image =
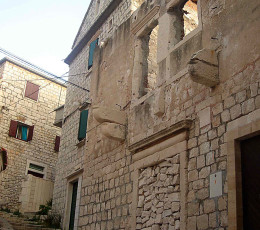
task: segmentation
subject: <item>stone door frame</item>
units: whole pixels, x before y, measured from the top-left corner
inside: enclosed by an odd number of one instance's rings
[[[228,230],[243,230],[243,214],[242,191],[242,185],[241,162],[241,155],[240,142],[260,134],[260,109],[259,109],[247,115],[233,121],[228,124],[227,133],[227,146],[226,144],[227,151],[227,165],[228,187]]]
[[[75,216],[74,229],[77,229],[78,225],[79,215],[79,211],[81,192],[81,187],[82,181],[83,169],[82,169],[72,174],[67,177],[66,194],[65,213],[63,223],[63,229],[67,230],[69,229],[70,215],[70,211],[72,198],[73,182],[74,184],[77,180],[78,182],[77,198],[76,205]]]

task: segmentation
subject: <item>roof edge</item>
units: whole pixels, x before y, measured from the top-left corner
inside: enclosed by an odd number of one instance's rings
[[[26,65],[12,59],[8,57],[5,57],[0,60],[0,65],[6,62],[9,62],[16,65],[21,67],[25,69],[46,79],[47,80],[52,81],[52,82],[57,84],[63,87],[67,88],[67,86],[66,85],[62,83],[57,81],[58,80],[51,79],[49,76],[42,73],[28,66],[26,66]]]
[[[64,61],[66,64],[70,65],[77,55],[82,49],[90,40],[95,34],[97,32],[104,22],[111,14],[117,7],[122,1],[123,0],[113,0],[109,5],[101,14],[99,17],[90,28],[84,36],[80,41],[73,49],[69,55],[68,55]]]
[[[79,28],[76,36],[73,43],[72,48],[73,49],[76,43],[78,37],[82,28],[86,18],[92,5],[94,1],[95,0],[91,0],[91,1],[87,10],[86,14],[85,14],[81,24]]]

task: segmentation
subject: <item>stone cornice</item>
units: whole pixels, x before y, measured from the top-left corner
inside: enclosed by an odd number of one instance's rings
[[[184,130],[186,130],[190,129],[192,122],[192,120],[184,120],[182,121],[181,121],[172,125],[172,126],[166,128],[150,136],[128,146],[129,151],[133,153],[135,153],[144,149],[150,147],[167,138],[175,135]]]

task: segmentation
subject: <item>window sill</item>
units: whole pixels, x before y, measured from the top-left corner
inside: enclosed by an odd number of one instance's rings
[[[79,149],[80,148],[85,145],[86,139],[85,137],[83,140],[79,141],[76,145]]]
[[[31,142],[27,140],[23,140],[16,137],[10,137],[20,141],[27,143]]]

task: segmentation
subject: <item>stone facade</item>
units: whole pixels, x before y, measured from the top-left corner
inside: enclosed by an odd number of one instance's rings
[[[132,16],[116,29],[111,37],[95,49],[93,68],[87,72],[88,42],[69,62],[71,75],[88,72],[69,79],[89,89],[90,93],[78,91],[69,86],[65,106],[62,148],[59,160],[54,195],[54,204],[65,220],[70,214],[68,200],[71,195],[67,188],[70,176],[78,175],[82,183],[77,198],[77,218],[76,229],[147,229],[216,230],[239,229],[236,205],[233,195],[237,196],[235,173],[240,174],[235,169],[232,159],[236,141],[255,135],[260,129],[259,41],[252,34],[259,34],[257,1],[210,1],[188,1],[190,8],[197,7],[197,27],[192,13],[191,24],[187,23],[188,16],[183,14],[182,8],[187,1],[146,1],[134,12]],[[83,107],[89,110],[88,127],[85,141],[81,144],[77,142],[77,135],[80,111]],[[147,77],[149,62],[153,56],[157,56],[156,80],[153,87],[147,90]],[[212,197],[211,193],[210,176],[221,172],[220,195]],[[147,55],[147,50],[156,50],[148,45],[147,38],[158,25],[157,55]],[[100,37],[109,35],[101,35],[105,30],[101,30]],[[64,221],[64,229],[69,224]],[[244,127],[240,132],[238,127]]]
[[[0,146],[7,152],[7,165],[6,169],[0,172],[0,194],[1,204],[13,210],[21,210],[21,202],[24,200],[25,196],[30,197],[28,193],[21,196],[23,187],[29,191],[31,189],[21,186],[28,180],[27,171],[30,170],[29,165],[31,163],[43,167],[43,179],[54,183],[56,161],[59,154],[54,150],[55,139],[56,135],[60,136],[61,130],[53,125],[55,113],[52,112],[58,106],[64,104],[66,92],[66,86],[58,82],[43,74],[37,72],[29,67],[11,59],[6,58],[1,60],[0,71],[0,80],[1,84],[0,97],[1,102],[0,121],[0,131],[1,129]],[[32,140],[28,141],[21,140],[21,137],[12,137],[9,132],[11,119],[27,126],[34,126]],[[27,81],[34,83],[40,87],[37,101],[25,96],[26,92]],[[44,197],[44,187],[41,187],[42,197]],[[34,205],[33,200],[29,205]],[[18,133],[18,127],[14,134]]]

